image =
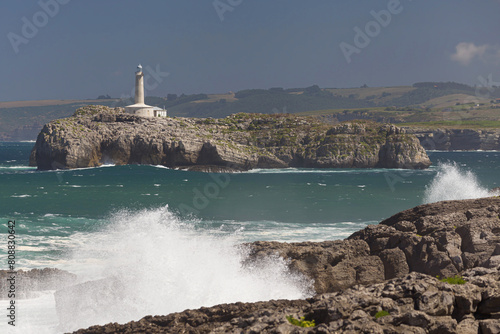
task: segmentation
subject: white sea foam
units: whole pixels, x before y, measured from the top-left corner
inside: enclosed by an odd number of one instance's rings
[[[382,168],[324,168],[297,168],[292,167],[288,168],[264,169],[259,168],[253,169],[246,171],[240,173],[257,174],[341,174],[345,173],[352,174],[368,174],[387,173],[388,171],[392,171],[411,173],[415,171],[411,170],[392,169]],[[425,170],[418,170],[418,172],[425,172]]]
[[[168,169],[171,170],[172,168],[166,166],[160,165],[148,165],[148,166],[156,168],[164,169]],[[174,169],[177,170],[179,169]]]
[[[72,173],[76,171],[91,170],[105,168],[113,167],[117,167],[117,165],[113,164],[103,164],[103,165],[92,167],[85,167],[77,168],[65,169],[45,170],[44,170],[40,172],[47,173],[65,173],[67,172]],[[36,167],[32,167],[30,168],[36,169]],[[78,176],[80,175],[75,175]]]
[[[148,314],[166,314],[186,309],[240,301],[247,302],[275,299],[291,299],[304,298],[312,295],[311,282],[306,278],[289,272],[285,261],[277,257],[271,257],[258,263],[242,265],[247,253],[236,233],[222,233],[216,229],[196,228],[195,222],[181,221],[166,208],[135,212],[125,211],[114,214],[106,227],[94,232],[79,232],[71,235],[73,253],[66,263],[57,267],[75,272],[82,282],[103,280],[93,284],[92,288],[78,289],[69,295],[69,302],[62,306],[63,312],[59,313],[59,331],[70,331],[91,325],[136,320]],[[35,329],[28,328],[24,333],[40,333],[51,332],[45,328]]]
[[[0,166],[0,169],[4,169],[6,170],[11,169],[28,170],[34,170],[38,169],[36,167],[22,166]]]
[[[347,173],[352,172],[352,170],[342,169],[324,169],[302,168],[287,168],[265,169],[258,168],[245,171],[240,173],[261,174],[289,174],[302,173],[315,174],[336,173]]]
[[[227,229],[235,230],[237,225],[241,225],[241,229],[235,233],[241,232],[244,237],[251,240],[289,242],[301,242],[306,241],[319,242],[329,240],[343,239],[349,236],[353,233],[362,229],[369,224],[375,224],[379,221],[361,222],[320,223],[313,223],[298,227],[297,224],[266,221],[258,222],[252,221],[250,222],[227,222],[228,226]]]
[[[8,318],[4,316],[0,324],[0,332],[8,334],[53,334],[59,332],[56,330],[57,322],[53,321],[57,318],[53,293],[53,291],[45,291],[40,293],[32,299],[19,299],[15,300],[15,305],[17,310],[15,327],[7,324]],[[0,306],[2,310],[6,310],[10,301],[9,299],[0,300]],[[44,307],[40,307],[40,305],[44,305]]]
[[[462,168],[455,163],[445,163],[438,165],[436,176],[426,188],[423,202],[428,203],[446,200],[451,200],[470,199],[486,197],[494,195],[490,190],[481,185],[477,177],[472,171]]]

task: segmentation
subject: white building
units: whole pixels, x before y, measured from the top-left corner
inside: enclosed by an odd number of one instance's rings
[[[135,88],[135,104],[131,105],[125,107],[125,112],[128,113],[140,116],[149,117],[167,117],[167,110],[158,107],[146,105],[144,102],[144,76],[142,71],[142,67],[139,63],[136,73]]]

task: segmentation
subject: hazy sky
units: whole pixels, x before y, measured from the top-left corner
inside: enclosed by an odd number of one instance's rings
[[[347,87],[408,85],[421,81],[455,81],[470,84],[480,84],[477,78],[491,76],[494,82],[500,82],[500,0],[233,0],[1,0],[0,9],[0,82],[0,101],[16,100],[94,98],[104,93],[116,97],[131,95],[136,67],[140,62],[145,67],[147,95],[164,96],[168,93],[217,93],[251,88],[304,87],[317,84],[321,87]]]

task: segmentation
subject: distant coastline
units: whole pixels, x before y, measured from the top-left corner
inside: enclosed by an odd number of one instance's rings
[[[298,116],[315,116],[333,124],[345,121],[368,120],[380,123],[392,123],[411,128],[420,128],[426,131],[439,129],[497,130],[500,126],[498,111],[500,104],[500,87],[490,91],[488,96],[477,96],[475,87],[451,82],[423,82],[408,86],[340,88],[321,88],[316,85],[304,88],[295,88],[245,89],[234,93],[230,92],[218,94],[169,94],[165,97],[147,96],[145,101],[148,105],[168,108],[170,116],[204,118],[208,117],[221,118],[238,113],[285,114],[294,114]],[[36,138],[43,125],[53,120],[71,116],[75,109],[87,105],[104,105],[110,107],[123,107],[132,103],[130,98],[115,99],[102,95],[99,99],[79,100],[51,100],[0,102],[0,140],[7,141],[32,140]]]

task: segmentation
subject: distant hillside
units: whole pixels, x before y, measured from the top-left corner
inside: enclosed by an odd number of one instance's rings
[[[267,89],[250,89],[222,94],[198,94],[184,95],[168,94],[164,97],[146,97],[146,104],[167,108],[169,116],[222,118],[235,113],[255,113],[272,114],[285,113],[309,115],[322,115],[328,121],[334,122],[357,119],[368,119],[380,122],[404,123],[412,122],[443,121],[443,115],[447,115],[444,120],[458,118],[452,113],[460,112],[460,119],[471,121],[492,121],[499,120],[496,98],[500,98],[500,88],[496,87],[490,91],[488,98],[475,98],[476,88],[462,84],[451,82],[423,82],[409,86],[383,87],[335,88],[321,88],[316,85],[304,88],[285,89],[280,87]],[[100,99],[96,100],[64,101],[54,100],[53,104],[49,101],[0,102],[0,140],[17,140],[34,139],[42,125],[54,119],[70,116],[76,108],[88,104],[98,104],[116,107],[124,106],[132,103],[132,99]]]
[[[367,87],[343,89],[327,88],[322,89],[316,85],[307,88],[287,89],[280,88],[243,90],[233,94],[219,95],[220,99],[215,99],[210,95],[199,94],[182,97],[182,104],[178,100],[162,99],[149,102],[159,106],[165,105],[169,110],[170,115],[193,117],[224,117],[231,114],[240,112],[251,113],[296,113],[314,110],[371,108],[384,107],[436,107],[427,101],[450,95],[463,94],[461,96],[474,98],[475,88],[462,84],[450,82],[445,83],[431,82],[422,82],[410,86],[388,87],[377,87],[373,88]],[[500,88],[496,88],[490,95],[491,98],[500,97]],[[441,102],[440,108],[454,105],[456,101],[444,106]]]

